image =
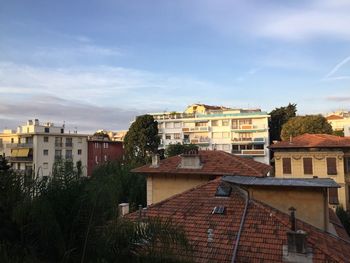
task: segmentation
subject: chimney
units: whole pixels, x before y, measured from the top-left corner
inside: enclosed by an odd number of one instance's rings
[[[289,141],[290,145],[293,141],[293,137],[294,136],[290,135]]]
[[[289,208],[290,214],[290,219],[291,229],[287,233],[287,245],[283,245],[283,262],[294,262],[311,263],[313,255],[312,253],[312,249],[307,247],[307,233],[302,230],[297,230],[297,223],[295,214],[296,210],[294,207]]]
[[[214,230],[210,228],[207,230],[208,236],[208,240],[207,238],[208,246],[212,246],[211,245],[213,241],[214,236],[213,231]]]
[[[123,216],[129,213],[129,203],[122,203],[118,205],[118,214],[119,216]]]
[[[152,162],[151,167],[154,168],[158,168],[160,164],[160,158],[159,154],[152,154]]]
[[[181,161],[180,168],[193,169],[201,169],[202,167],[202,165],[200,157],[198,150],[194,149],[196,150],[191,150],[186,153],[183,153],[181,156]]]

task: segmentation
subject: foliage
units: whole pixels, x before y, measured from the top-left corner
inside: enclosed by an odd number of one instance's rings
[[[151,115],[143,115],[137,117],[130,127],[124,139],[124,147],[126,160],[130,163],[134,165],[138,165],[145,164],[150,162],[151,154],[157,152],[160,141],[158,134],[158,124]]]
[[[0,172],[2,171],[6,171],[10,169],[10,166],[7,161],[6,158],[1,155],[0,156]]]
[[[172,144],[168,145],[166,149],[165,154],[168,157],[175,156],[189,151],[192,150],[198,150],[198,146],[193,144],[182,144],[178,143],[176,144]]]
[[[334,130],[332,134],[336,136],[344,137],[344,130],[336,130],[335,132]]]
[[[290,102],[287,106],[283,107],[276,108],[268,114],[272,117],[270,117],[269,125],[270,131],[269,129],[270,135],[270,141],[277,140],[281,140],[281,137],[280,137],[283,124],[284,124],[291,118],[296,116],[296,110],[297,112],[296,104],[291,104]]]
[[[293,137],[307,133],[314,134],[332,134],[332,129],[331,125],[327,122],[326,118],[321,115],[308,115],[304,116],[299,116],[291,118],[288,122],[284,124],[282,128],[281,135],[282,140],[288,140],[292,135]]]
[[[16,174],[11,170],[0,170],[0,262],[154,262],[169,262],[170,248],[181,246],[184,251],[187,244],[183,233],[174,224],[151,222],[146,224],[138,222],[134,223],[123,220],[117,219],[117,204],[124,200],[133,199],[135,203],[139,202],[136,189],[128,189],[132,184],[133,178],[126,167],[120,164],[106,165],[95,171],[91,178],[80,177],[78,169],[73,167],[71,163],[60,162],[55,165],[53,176],[36,179],[27,178],[24,174]],[[160,249],[156,241],[169,245]]]
[[[336,210],[336,213],[338,217],[343,225],[349,236],[350,234],[350,214],[344,210],[342,206],[338,206]]]

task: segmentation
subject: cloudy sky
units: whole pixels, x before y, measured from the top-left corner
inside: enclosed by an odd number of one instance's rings
[[[92,0],[26,0],[0,0],[0,128],[15,127],[27,119],[36,117],[43,121],[64,122],[71,127],[78,127],[78,131],[88,132],[103,128],[116,130],[127,128],[135,115],[149,112],[169,110],[183,110],[187,105],[196,102],[237,107],[259,107],[267,111],[290,102],[298,103],[298,113],[325,113],[335,109],[350,109],[350,0],[296,0],[292,1],[262,0],[150,0],[146,1]]]

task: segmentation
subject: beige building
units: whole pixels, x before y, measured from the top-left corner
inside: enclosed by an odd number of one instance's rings
[[[331,178],[341,186],[337,191],[339,202],[345,209],[350,210],[350,139],[326,134],[305,134],[294,138],[288,141],[277,142],[269,147],[274,151],[275,169],[275,176],[286,178],[310,178],[314,177],[323,178]],[[331,202],[335,202],[334,197],[331,196]]]
[[[72,161],[75,166],[81,160],[83,175],[86,176],[87,170],[87,135],[77,134],[76,132],[70,133],[65,133],[65,129],[64,125],[60,126],[56,126],[52,123],[39,123],[38,119],[30,120],[24,125],[18,127],[16,131],[12,130],[4,130],[0,135],[0,154],[6,157],[14,170],[22,171],[28,174],[33,174],[40,177],[52,175],[52,169],[54,162],[62,159]]]
[[[219,150],[223,151],[244,157],[252,158],[257,161],[269,164],[270,159],[267,147],[269,144],[269,134],[268,123],[269,115],[259,109],[235,109],[218,106],[213,106],[202,104],[194,104],[189,106],[184,112],[174,112],[150,113],[158,123],[159,134],[161,138],[161,148],[165,148],[171,144],[187,144],[191,143],[199,146],[200,150]]]
[[[339,113],[340,112],[333,114],[327,116],[326,118],[329,123],[330,124],[331,124],[333,130],[336,131],[344,131],[344,133],[348,133],[344,130],[347,129],[345,128],[350,126],[350,115],[348,112],[347,114],[343,112]]]

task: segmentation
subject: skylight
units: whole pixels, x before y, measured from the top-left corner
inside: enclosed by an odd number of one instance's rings
[[[224,214],[225,208],[224,206],[218,206],[214,207],[214,208],[212,212],[212,214]]]

